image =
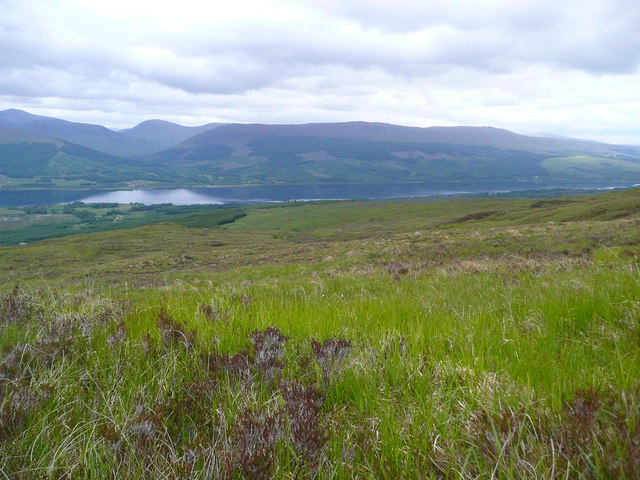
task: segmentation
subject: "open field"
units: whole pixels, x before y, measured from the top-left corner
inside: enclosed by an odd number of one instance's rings
[[[245,215],[244,209],[231,205],[214,206],[202,205],[179,206],[170,204],[162,204],[147,206],[139,204],[120,205],[113,203],[85,204],[81,202],[74,202],[70,204],[61,204],[49,206],[0,207],[0,245],[11,245],[70,235],[137,228],[146,225],[166,221],[193,228],[211,228],[231,222]]]
[[[9,478],[624,478],[635,478],[640,466],[640,190],[597,195],[546,199],[403,200],[378,202],[324,202],[249,208],[230,224],[172,223],[168,220],[134,229],[105,231],[0,248],[0,475]]]

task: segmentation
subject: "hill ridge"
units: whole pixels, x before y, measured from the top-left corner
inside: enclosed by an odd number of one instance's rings
[[[640,148],[562,138],[534,137],[491,126],[439,126],[421,127],[362,121],[274,124],[254,123],[208,124],[190,127],[158,119],[147,120],[131,128],[116,132],[99,125],[85,124],[47,117],[39,117],[14,109],[0,112],[0,124],[24,122],[19,130],[59,139],[128,161],[106,160],[113,172],[126,163],[135,177],[115,175],[121,183],[125,177],[138,186],[140,177],[148,180],[147,186],[181,186],[247,184],[262,184],[418,182],[426,181],[449,182],[486,180],[533,181],[563,181],[608,180],[640,182]],[[91,180],[96,186],[112,184],[100,176]],[[63,175],[77,176],[72,167]],[[81,155],[97,156],[85,151]]]

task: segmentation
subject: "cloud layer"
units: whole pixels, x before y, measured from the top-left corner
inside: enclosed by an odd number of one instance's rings
[[[640,108],[640,4],[635,0],[570,0],[556,1],[458,0],[447,2],[424,0],[381,1],[377,0],[239,0],[228,2],[193,0],[124,1],[56,0],[31,2],[0,0],[0,107],[24,108],[30,112],[127,128],[144,119],[158,117],[186,124],[201,124],[209,121],[291,123],[314,121],[372,120],[411,125],[495,125],[523,132],[543,131],[620,142],[640,144],[635,112]]]

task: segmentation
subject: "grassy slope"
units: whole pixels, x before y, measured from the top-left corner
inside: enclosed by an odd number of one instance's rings
[[[583,178],[589,180],[601,180],[606,178],[613,179],[633,177],[637,176],[640,172],[640,163],[637,161],[623,160],[583,155],[568,157],[555,157],[546,159],[542,162],[542,166],[555,176],[561,178]]]
[[[333,202],[257,209],[223,229],[187,229],[167,222],[134,230],[105,232],[0,249],[0,270],[4,292],[21,280],[28,290],[15,296],[26,313],[20,323],[1,322],[0,344],[5,351],[0,372],[12,380],[4,390],[0,452],[7,460],[1,471],[12,478],[108,477],[113,471],[126,478],[198,478],[230,476],[292,478],[298,473],[318,471],[321,477],[414,478],[633,477],[637,465],[640,413],[640,192],[636,190],[588,197],[536,200]],[[299,398],[304,414],[287,404],[287,388],[267,379],[264,368],[250,362],[246,378],[218,357],[209,357],[210,371],[201,358],[204,353],[232,354],[250,345],[249,333],[273,325],[289,336],[281,375],[315,387],[323,397],[321,410]],[[343,367],[325,383],[309,342],[334,336],[350,340],[353,347]],[[16,357],[15,343],[34,345]],[[169,327],[162,309],[177,323]],[[264,430],[272,437],[249,433]],[[266,438],[280,438],[272,446]]]
[[[452,200],[444,202],[440,200],[406,200],[363,202],[336,202],[302,205],[286,211],[281,208],[269,208],[257,209],[241,221],[227,227],[231,230],[245,231],[260,230],[286,230],[313,231],[313,235],[365,236],[370,232],[403,231],[430,229],[446,224],[467,223],[463,217],[472,214],[493,212],[490,216],[484,217],[481,227],[538,224],[551,221],[602,220],[640,215],[640,196],[636,189],[623,193],[606,194],[594,196],[583,196],[544,200],[516,199],[511,200],[495,199]],[[472,227],[474,218],[469,218]]]

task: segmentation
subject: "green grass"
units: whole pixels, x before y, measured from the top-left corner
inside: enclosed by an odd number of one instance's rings
[[[568,157],[555,157],[546,159],[542,161],[542,165],[550,174],[561,177],[579,178],[593,180],[599,180],[606,178],[617,179],[636,175],[640,173],[640,163],[632,160],[623,160],[583,155]]]
[[[0,473],[16,478],[307,478],[634,478],[640,456],[640,257],[638,190],[586,197],[537,200],[338,202],[249,209],[246,216],[219,228],[189,228],[169,223],[48,240],[24,246],[1,248],[0,359]],[[344,363],[324,372],[322,342],[334,338],[350,342]],[[289,339],[263,351],[257,339],[274,326]],[[247,348],[249,355],[232,357]]]
[[[165,221],[192,228],[212,228],[232,222],[246,214],[242,208],[233,205],[217,206],[208,206],[197,205],[187,206],[161,205],[145,207],[132,205],[100,204],[84,204],[77,202],[70,205],[59,205],[48,207],[24,207],[0,208],[0,245],[9,245],[71,235],[137,228],[142,226]]]

